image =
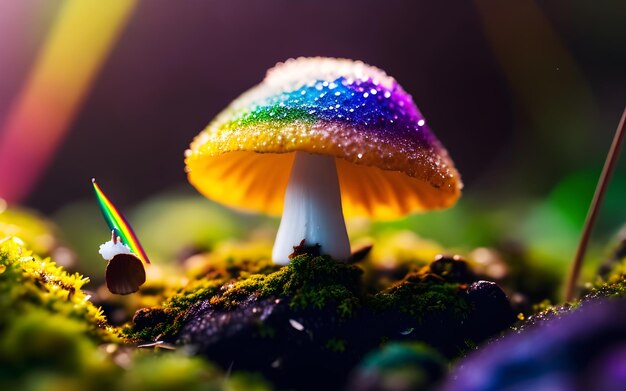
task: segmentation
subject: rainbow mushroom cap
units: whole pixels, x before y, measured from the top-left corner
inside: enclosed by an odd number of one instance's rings
[[[270,69],[262,83],[246,92],[228,106],[193,141],[185,154],[189,181],[206,197],[231,207],[282,216],[272,256],[277,264],[289,263],[289,256],[302,241],[309,245],[320,245],[320,251],[338,260],[347,260],[351,252],[343,216],[364,216],[387,219],[397,218],[409,213],[445,208],[454,204],[461,194],[462,182],[446,150],[431,132],[411,97],[396,81],[381,70],[358,61],[319,57],[291,59]]]

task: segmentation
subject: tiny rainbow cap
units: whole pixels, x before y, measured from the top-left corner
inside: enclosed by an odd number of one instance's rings
[[[133,230],[124,217],[104,193],[92,177],[92,182],[99,206],[105,220],[110,230],[115,231],[115,234],[120,237],[122,243],[128,246],[133,253],[139,257],[144,263],[149,264],[151,263]]]

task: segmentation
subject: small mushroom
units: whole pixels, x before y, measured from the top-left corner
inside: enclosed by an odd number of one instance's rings
[[[291,253],[303,240],[311,246],[319,243],[321,253],[330,255],[337,260],[349,260],[350,248],[343,216],[367,216],[375,218],[397,218],[408,213],[450,207],[459,198],[462,185],[459,175],[445,149],[430,131],[423,117],[411,98],[394,79],[378,69],[358,61],[328,58],[299,58],[280,63],[269,70],[263,82],[242,95],[223,111],[194,140],[186,153],[186,168],[190,183],[207,197],[230,207],[283,215],[271,257],[276,263],[287,264]]]
[[[112,236],[111,240],[101,245],[99,252],[104,259],[108,261],[106,268],[105,275],[106,285],[110,292],[114,294],[125,295],[139,291],[140,286],[144,284],[146,280],[146,273],[142,261],[135,255],[131,251],[129,247],[122,243],[115,230],[112,230]]]

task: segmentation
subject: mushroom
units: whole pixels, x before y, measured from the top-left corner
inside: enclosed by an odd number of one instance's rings
[[[459,198],[462,185],[460,177],[446,151],[427,126],[424,118],[410,97],[396,81],[381,70],[358,61],[319,57],[291,59],[270,69],[262,83],[243,94],[218,115],[193,141],[186,153],[186,169],[190,183],[208,198],[231,207],[277,215],[283,213],[271,258],[278,264],[288,264],[291,252],[304,240],[307,246],[320,246],[320,252],[339,260],[347,260],[350,255],[350,246],[343,216],[368,216],[374,218],[397,218],[409,213],[450,207]]]
[[[144,284],[146,280],[146,276],[142,261],[135,255],[127,245],[123,244],[120,237],[116,235],[116,231],[112,229],[112,235],[111,240],[101,245],[99,251],[103,258],[108,261],[105,273],[105,279],[107,287],[112,294],[126,295],[138,291],[140,286]]]

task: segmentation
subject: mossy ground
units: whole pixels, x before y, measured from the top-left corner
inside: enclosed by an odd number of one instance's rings
[[[174,389],[197,390],[266,390],[270,387],[260,377],[247,374],[235,373],[226,380],[221,370],[200,357],[190,357],[176,352],[163,354],[126,348],[118,329],[109,325],[101,309],[93,305],[88,294],[82,289],[90,280],[78,274],[69,274],[51,260],[32,253],[20,238],[9,236],[0,239],[0,389],[39,390],[43,389],[84,390],[170,390]],[[202,288],[198,287],[195,297],[202,297]],[[173,297],[173,306],[182,305]]]
[[[445,267],[432,266],[441,264],[441,261],[437,261],[429,266],[424,267],[417,271],[408,273],[403,280],[387,289],[375,294],[370,300],[371,306],[377,310],[386,311],[397,310],[418,319],[435,312],[452,311],[456,317],[461,320],[466,319],[471,309],[468,302],[463,297],[462,292],[474,278],[469,272],[462,276],[456,276],[451,270],[453,266],[459,268],[466,268],[466,264],[461,261],[449,260]]]
[[[472,310],[472,306],[465,293],[469,284],[476,279],[463,261],[447,258],[438,260],[430,265],[409,273],[400,281],[385,290],[372,294],[367,293],[362,282],[362,269],[357,266],[335,261],[330,257],[305,254],[294,257],[289,265],[268,274],[255,274],[239,273],[239,278],[199,279],[165,301],[161,306],[139,311],[135,316],[134,322],[125,329],[125,336],[134,341],[176,340],[177,333],[184,324],[188,313],[198,303],[207,302],[214,310],[229,311],[266,298],[279,298],[288,300],[290,306],[294,311],[310,309],[334,312],[341,319],[350,319],[359,310],[382,317],[399,316],[419,325],[425,317],[438,319],[444,317],[456,324],[461,324],[467,320]],[[334,342],[329,345],[335,351],[346,343],[335,343],[343,338],[330,339]],[[381,334],[380,339],[389,338]]]
[[[569,303],[555,304],[548,300],[543,301],[534,305],[531,314],[518,314],[519,322],[513,327],[516,331],[520,332],[532,325],[543,322],[576,310],[586,302],[598,300],[626,298],[626,258],[614,260],[613,268],[603,277],[597,277],[593,283],[588,283],[582,290],[579,298]]]
[[[288,298],[292,307],[296,309],[313,308],[321,309],[331,304],[335,306],[339,315],[349,317],[355,308],[361,304],[361,294],[360,277],[362,272],[358,267],[334,261],[328,256],[311,257],[310,255],[302,255],[294,258],[289,265],[268,274],[251,274],[243,270],[247,264],[243,264],[237,273],[229,273],[216,278],[196,280],[164,302],[161,307],[139,311],[135,316],[134,324],[124,330],[124,334],[132,340],[145,341],[152,341],[159,338],[169,339],[175,336],[182,325],[182,321],[194,304],[207,300],[214,306],[221,309],[233,309],[251,300],[258,300],[269,297],[279,297]],[[232,277],[226,280],[225,276]]]
[[[247,300],[251,298],[284,297],[290,298],[292,307],[297,309],[311,307],[321,309],[332,302],[342,316],[350,316],[354,307],[359,304],[361,270],[355,266],[337,262],[327,256],[300,255],[292,259],[290,264],[271,274],[256,274],[224,286],[222,293],[211,298],[211,304],[223,308],[230,308],[238,306],[243,300]]]
[[[90,280],[77,273],[69,274],[48,258],[41,258],[27,249],[21,239],[14,237],[6,237],[0,240],[0,329],[8,327],[23,315],[35,309],[53,314],[58,314],[67,318],[76,320],[82,323],[87,334],[96,341],[108,341],[115,340],[117,333],[115,329],[109,326],[101,309],[94,306],[89,300],[89,296],[83,292],[82,288]]]
[[[148,307],[138,311],[133,320],[123,328],[113,327],[83,289],[88,280],[78,274],[69,274],[49,259],[42,258],[29,251],[30,244],[8,235],[0,243],[0,386],[9,388],[36,389],[44,382],[66,385],[68,389],[137,389],[177,387],[188,389],[223,389],[224,373],[229,364],[217,360],[215,365],[200,357],[188,357],[180,353],[159,353],[137,350],[131,343],[161,341],[180,342],[177,337],[201,304],[219,315],[251,310],[258,304],[281,302],[279,319],[288,326],[284,329],[261,323],[254,329],[267,345],[279,350],[292,349],[285,355],[297,364],[302,349],[335,362],[346,362],[344,374],[369,352],[387,344],[420,341],[426,343],[449,360],[459,356],[470,346],[479,346],[483,338],[495,335],[508,327],[500,325],[482,334],[474,332],[496,316],[489,301],[481,308],[471,290],[478,278],[462,260],[445,256],[427,264],[423,259],[403,264],[403,273],[381,282],[379,273],[375,271],[365,278],[362,269],[376,270],[365,262],[359,266],[335,261],[329,257],[306,254],[296,256],[288,266],[279,267],[262,258],[209,256],[211,262],[198,262],[186,269],[188,281],[183,288],[178,288],[185,277],[181,272],[175,284],[168,284],[166,279],[146,287],[129,302]],[[615,272],[608,280],[595,285],[592,295],[626,297],[626,284],[621,273]],[[229,377],[229,387],[267,387],[263,380],[245,375]],[[305,369],[315,371],[321,361],[309,359]],[[128,297],[118,298],[128,303]]]

